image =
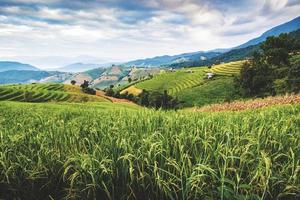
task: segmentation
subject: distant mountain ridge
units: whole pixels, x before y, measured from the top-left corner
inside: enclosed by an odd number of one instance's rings
[[[38,69],[38,68],[31,65],[18,62],[8,61],[0,61],[0,72],[2,72],[12,70],[25,70],[38,71],[41,69]]]
[[[90,63],[89,64],[83,63],[74,63],[63,67],[57,68],[54,70],[65,72],[81,72],[101,67],[103,65]]]
[[[6,71],[0,72],[0,84],[7,84],[26,83],[38,82],[42,79],[52,76],[57,76],[64,73],[60,72],[54,72],[44,71],[20,70],[8,70],[10,71]]]
[[[272,36],[277,36],[283,33],[289,33],[295,31],[300,28],[300,16],[290,21],[285,23],[284,23],[269,30],[264,33],[259,37],[252,39],[245,43],[233,48],[223,49],[217,49],[209,51],[202,51],[189,53],[185,53],[177,55],[171,56],[165,55],[151,58],[141,59],[130,61],[123,65],[129,66],[146,67],[154,67],[165,66],[178,68],[179,67],[184,67],[190,65],[194,66],[198,65],[211,64],[216,61],[222,60],[223,61],[232,61],[245,58],[258,49],[258,44],[266,40],[267,37]]]
[[[209,52],[202,51],[198,51],[200,52],[185,53],[177,55],[169,56],[170,55],[158,56],[152,58],[140,59],[128,62],[123,65],[129,66],[146,67],[155,67],[168,65],[174,63],[178,63],[188,61],[194,61],[203,59],[204,60],[209,59],[218,55],[222,54],[221,52],[207,51]]]
[[[62,67],[56,68],[53,70],[64,72],[70,72],[74,73],[83,72],[94,69],[99,68],[106,68],[115,64],[120,64],[119,62],[115,62],[99,63],[86,63],[78,62],[76,63],[70,64],[66,66]]]
[[[258,44],[266,40],[267,37],[272,36],[277,36],[281,34],[282,33],[288,33],[296,30],[300,28],[300,16],[290,21],[275,27],[265,32],[259,37],[252,39],[245,43],[234,48],[236,49],[240,48],[244,48],[250,46]]]

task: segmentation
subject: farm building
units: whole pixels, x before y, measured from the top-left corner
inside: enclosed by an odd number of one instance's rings
[[[209,79],[213,78],[214,76],[214,74],[210,72],[208,73],[206,73],[206,78]]]

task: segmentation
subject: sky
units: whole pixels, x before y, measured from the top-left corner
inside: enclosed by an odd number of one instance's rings
[[[0,60],[12,60],[32,64],[41,68],[50,68],[62,66],[76,62],[93,63],[120,62],[162,55],[173,55],[187,52],[204,51],[219,48],[228,48],[236,46],[262,34],[266,30],[297,17],[300,12],[300,0],[0,0]]]

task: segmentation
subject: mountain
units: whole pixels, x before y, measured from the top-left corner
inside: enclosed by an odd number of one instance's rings
[[[229,62],[241,60],[251,57],[253,53],[260,50],[260,46],[262,42],[258,43],[258,44],[236,49],[235,47],[231,50],[217,56],[211,58],[207,60],[188,62],[188,61],[180,63],[174,63],[170,65],[169,66],[169,67],[176,68],[184,67],[197,66],[202,66],[215,64],[223,62]],[[288,33],[288,36],[295,39],[300,40],[300,27],[296,30]]]
[[[68,72],[82,72],[96,68],[102,67],[98,64],[94,64],[88,63],[90,64],[82,63],[74,63],[60,68],[56,68],[57,71]]]
[[[219,55],[223,53],[219,52],[210,51],[208,52],[200,51],[198,52],[186,53],[177,55],[169,56],[170,55],[159,56],[151,58],[141,59],[128,62],[123,65],[128,66],[147,67],[155,67],[164,66],[176,63],[180,63],[189,61],[206,60]]]
[[[24,70],[39,71],[39,69],[31,65],[27,64],[19,63],[20,62],[4,61],[0,61],[0,72],[2,72],[12,70]]]
[[[94,69],[99,68],[107,67],[118,63],[105,63],[97,64],[89,63],[91,64],[81,63],[74,63],[60,68],[56,68],[55,70],[63,72],[85,72],[85,71]]]
[[[55,72],[41,71],[23,70],[8,70],[10,71],[6,71],[0,72],[0,84],[7,84],[22,83],[26,83],[39,82],[39,81],[48,77],[55,76],[57,76],[64,73],[60,72]]]
[[[258,44],[266,40],[267,37],[272,36],[277,36],[281,34],[282,33],[288,33],[296,30],[300,28],[300,16],[290,21],[275,27],[265,32],[259,37],[253,39],[243,44],[236,47],[235,47],[236,49],[240,48],[244,48],[250,46]]]

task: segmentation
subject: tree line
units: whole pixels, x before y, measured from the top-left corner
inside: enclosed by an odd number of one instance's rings
[[[170,96],[167,92],[166,90],[162,93],[158,92],[143,90],[142,91],[139,95],[134,95],[127,92],[127,91],[123,93],[120,93],[120,91],[114,91],[113,89],[113,85],[110,86],[110,87],[105,90],[107,96],[111,96],[116,98],[127,99],[136,103],[142,106],[158,109],[176,109],[180,108],[181,104],[181,102],[175,97]]]
[[[255,52],[251,58],[242,67],[240,75],[235,78],[235,86],[237,93],[243,97],[261,97],[289,93],[298,93],[300,90],[300,44],[299,39],[292,37],[288,34],[282,34],[277,37],[268,37],[266,41],[260,45],[260,50]],[[296,55],[299,59],[294,60]]]

